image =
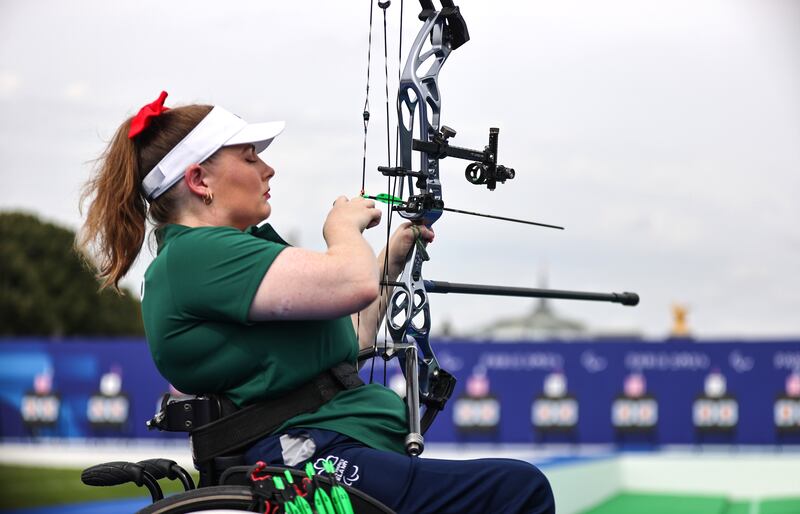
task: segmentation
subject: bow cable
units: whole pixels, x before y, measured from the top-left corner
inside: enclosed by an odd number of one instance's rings
[[[390,115],[388,79],[388,42],[387,19],[387,9],[391,4],[391,0],[387,0],[377,2],[383,13],[384,58],[384,72],[386,123],[387,162],[391,163]],[[383,275],[384,280],[388,278],[389,254],[389,245],[391,233],[391,209],[387,209],[387,228],[386,243],[384,252]],[[381,283],[379,290],[379,314],[384,306],[384,294],[386,287]],[[381,316],[379,315],[376,322],[375,340],[373,346],[376,354],[377,352],[377,339],[381,322]],[[386,385],[387,381],[387,365],[384,359],[383,366],[383,384]],[[370,384],[373,380],[372,370],[374,370],[374,361],[375,355],[373,355],[370,377]],[[388,303],[385,308],[388,310]]]
[[[378,309],[388,313],[388,298],[385,298],[386,288],[389,278],[389,259],[392,221],[394,210],[387,204],[387,225],[383,272],[379,293],[380,301]],[[388,36],[386,24],[386,10],[392,1],[388,0],[377,4],[384,10],[384,51],[386,118],[387,140],[387,162],[391,162],[390,119],[388,80]],[[398,82],[400,81],[403,58],[403,22],[404,0],[400,0],[400,15],[397,70]],[[384,330],[384,357],[386,352],[385,343],[389,338],[387,325],[383,322],[384,317],[378,317],[374,343],[372,363],[374,368],[374,358],[377,353],[379,328],[382,323]],[[397,192],[399,176],[391,177],[387,176],[387,188],[393,195]],[[395,129],[395,147],[394,166],[398,166],[399,154],[399,119]],[[383,385],[387,385],[387,368],[386,359],[384,359],[383,368]],[[372,373],[369,380],[372,381]]]
[[[364,125],[364,143],[362,161],[362,179],[360,196],[365,197],[366,165],[366,160],[368,133],[368,125],[370,117],[369,106],[369,95],[371,59],[372,28],[373,22],[374,0],[370,0],[370,12],[368,46],[366,90],[363,115]],[[391,3],[390,0],[378,1],[378,5],[383,11],[384,68],[386,122],[387,164],[391,166],[391,133],[388,78],[388,45],[387,10]],[[383,305],[389,300],[385,298],[386,285],[390,280],[389,273],[389,246],[391,235],[392,208],[387,208],[387,226],[386,243],[383,262],[383,273],[379,293],[379,313],[389,308]],[[382,317],[378,316],[372,355],[369,378],[371,384],[374,380],[374,360],[377,353],[378,344],[377,339]],[[400,67],[402,63],[402,23],[403,1],[401,0],[400,39],[398,55],[398,81],[400,77]],[[392,193],[396,193],[398,177],[387,177],[387,187]],[[399,124],[396,128],[395,157],[395,167],[398,161],[399,133]],[[387,382],[387,368],[384,360],[383,379],[384,386]],[[356,332],[360,335],[360,311],[357,316],[357,325]],[[388,329],[384,327],[384,340],[388,339]]]

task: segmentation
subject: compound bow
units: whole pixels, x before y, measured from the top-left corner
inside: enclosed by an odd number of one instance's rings
[[[389,225],[392,211],[414,223],[432,226],[446,210],[444,206],[438,161],[447,157],[473,161],[465,169],[466,179],[472,184],[485,186],[490,190],[515,177],[515,170],[497,163],[499,128],[490,128],[488,145],[481,151],[449,145],[449,140],[457,134],[447,126],[440,126],[441,100],[437,75],[450,54],[469,40],[467,27],[458,7],[450,0],[441,0],[441,10],[435,10],[432,0],[420,0],[423,25],[413,42],[400,77],[397,99],[400,165],[377,167],[383,175],[400,182],[399,195],[403,196],[404,183],[408,188],[408,198],[403,200],[387,195],[390,210]],[[396,356],[406,380],[406,399],[409,417],[409,433],[406,439],[406,450],[411,455],[419,455],[424,449],[424,433],[452,394],[457,379],[440,366],[429,341],[431,325],[429,293],[461,293],[606,301],[636,306],[639,299],[635,293],[596,293],[450,283],[422,279],[422,266],[429,258],[424,241],[418,239],[408,255],[405,267],[398,281],[382,280],[382,287],[393,287],[387,308],[386,325],[392,341],[376,342],[372,352],[361,356],[363,358],[380,354],[387,360]],[[369,70],[364,114],[365,136],[369,117]],[[384,13],[384,41],[386,34],[386,10],[391,2],[378,2]],[[418,169],[414,170],[412,151],[418,151]],[[525,223],[561,228],[557,226],[521,221]],[[371,0],[370,39],[371,45],[372,4]],[[388,89],[387,85],[387,125],[388,121]],[[420,405],[426,407],[423,415],[420,411]],[[414,138],[416,121],[418,138]],[[428,70],[421,69],[430,62]]]

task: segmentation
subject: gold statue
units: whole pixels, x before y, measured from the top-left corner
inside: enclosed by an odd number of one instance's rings
[[[678,304],[673,304],[672,308],[673,318],[673,326],[671,332],[671,337],[688,337],[690,333],[687,322],[688,307]]]

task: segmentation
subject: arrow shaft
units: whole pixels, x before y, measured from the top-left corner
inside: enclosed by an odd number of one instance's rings
[[[565,227],[514,218],[507,217],[469,211],[458,209],[443,207],[442,210],[444,211],[475,216],[500,220],[543,227],[564,230]],[[362,197],[376,201],[389,204],[400,207],[407,203],[397,198],[392,198],[385,195],[372,196],[370,195],[362,195]]]
[[[500,220],[543,227],[556,229],[560,230],[564,230],[565,227],[548,224],[512,218],[469,211],[450,208],[446,207],[442,209],[445,211],[469,215]]]

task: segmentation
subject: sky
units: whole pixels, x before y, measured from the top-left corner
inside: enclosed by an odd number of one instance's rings
[[[674,303],[687,306],[690,330],[699,338],[781,338],[800,334],[800,4],[793,0],[463,0],[458,2],[472,39],[451,54],[440,74],[443,123],[457,130],[453,145],[482,149],[490,127],[500,127],[499,162],[516,169],[516,178],[490,192],[463,179],[464,161],[445,159],[440,169],[446,206],[566,226],[563,232],[447,213],[433,226],[437,234],[423,277],[454,282],[537,287],[545,275],[552,288],[607,292],[636,291],[643,301],[635,309],[615,304],[561,301],[552,304],[560,315],[585,322],[595,332],[635,331],[655,340],[669,335]],[[360,190],[369,20],[369,2],[290,2],[185,0],[121,2],[93,0],[0,1],[0,210],[24,210],[74,230],[82,224],[78,197],[96,159],[121,122],[166,89],[170,106],[196,102],[222,105],[250,121],[286,120],[287,129],[262,156],[278,171],[271,183],[272,226],[300,246],[325,251],[321,228],[332,201],[340,195],[355,196]],[[535,300],[450,295],[431,296],[433,331],[448,323],[466,333],[502,317],[525,315]],[[376,166],[387,164],[382,14],[376,6],[373,27],[367,193],[386,192]],[[388,8],[389,91],[396,92],[400,1]],[[407,0],[403,17],[404,52],[420,27],[418,3]],[[146,249],[123,284],[137,291],[151,256]],[[375,228],[365,235],[377,250],[383,244],[384,230]]]

